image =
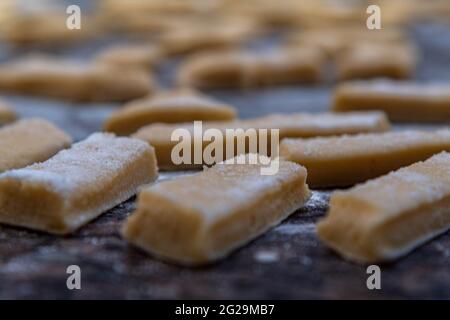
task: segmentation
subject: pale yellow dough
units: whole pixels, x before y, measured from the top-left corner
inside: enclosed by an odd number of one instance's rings
[[[307,114],[303,113],[293,114],[275,114],[253,119],[229,121],[227,122],[202,122],[203,131],[210,128],[214,128],[220,130],[224,136],[224,144],[228,143],[226,137],[226,129],[253,129],[257,130],[262,129],[279,129],[279,139],[287,137],[303,137],[326,136],[344,134],[353,134],[365,132],[381,132],[389,129],[389,122],[383,113],[375,112],[365,113],[353,113],[337,114],[329,113]],[[189,164],[175,165],[172,161],[171,154],[173,147],[178,144],[178,141],[171,141],[171,136],[174,130],[181,128],[188,130],[191,134],[191,143],[198,142],[204,149],[208,144],[207,142],[197,141],[198,139],[194,137],[194,127],[193,123],[180,123],[176,124],[155,124],[143,127],[132,136],[146,141],[152,145],[155,149],[158,160],[159,167],[163,169],[181,169],[194,167],[197,165]],[[269,137],[267,141],[269,145],[271,139]]]
[[[225,121],[235,119],[236,112],[234,108],[200,93],[186,89],[179,89],[161,93],[155,96],[152,96],[130,102],[122,108],[113,113],[106,121],[104,125],[104,130],[121,135],[128,135],[133,133],[143,126],[158,122],[163,123],[173,123],[188,122],[197,120],[204,121]]]
[[[5,103],[2,101],[0,101],[0,126],[14,121],[17,119],[17,116],[14,110]]]
[[[398,81],[380,80],[373,80],[371,81],[357,81],[340,84],[336,89],[334,95],[334,100],[333,111],[381,110],[385,112],[391,120],[395,121],[410,122],[445,122],[450,123],[450,85],[441,83],[426,83],[422,84],[418,83]]]
[[[431,156],[442,151],[450,151],[450,130],[446,129],[431,132],[407,130],[409,131],[379,133],[332,137],[301,139],[284,139],[280,146],[280,155],[287,160],[298,163],[306,167],[308,171],[308,183],[310,187],[335,187],[348,186],[368,180],[388,173],[392,171],[419,161],[425,160]]]
[[[388,44],[394,44],[407,39],[405,34],[400,28],[390,28],[379,30],[370,30],[353,26],[335,26],[331,27],[325,27],[313,28],[294,33],[287,38],[287,42],[289,47],[316,46],[322,49],[329,57],[334,59],[357,43],[376,43],[381,45]]]
[[[219,164],[200,173],[163,182],[147,187],[140,192],[136,211],[127,221],[123,229],[123,236],[132,243],[152,254],[185,265],[196,265],[208,263],[222,258],[279,223],[304,204],[310,193],[305,182],[307,173],[303,167],[291,162],[281,161],[278,173],[274,175],[261,175],[259,164]]]
[[[317,226],[318,235],[325,243],[345,257],[352,260],[363,263],[373,263],[396,259],[406,254],[430,239],[444,232],[450,228],[450,153],[443,152],[423,162],[419,162],[379,178],[357,186],[347,191],[335,192],[331,197],[329,214]]]
[[[56,58],[40,56],[30,56],[0,64],[0,91],[47,96],[57,98],[79,101],[126,101],[147,95],[154,89],[152,80],[145,70],[134,68],[120,68],[101,63],[89,63],[71,60],[61,60]]]
[[[40,119],[24,119],[3,127],[0,130],[0,173],[12,169],[24,167],[32,164],[36,162],[44,161],[56,154],[59,150],[69,147],[72,141],[71,137],[63,131],[48,121]]]
[[[321,81],[325,60],[324,54],[320,49],[313,47],[303,47],[305,48],[287,49],[272,52],[260,53],[262,52],[254,53],[239,51],[223,51],[209,52],[196,55],[190,58],[181,66],[177,76],[178,84],[185,86],[190,86],[202,88],[221,87],[237,87],[241,88],[267,86],[300,83],[316,83]]]
[[[169,30],[161,35],[160,44],[166,54],[172,55],[185,54],[189,54],[203,50],[222,49],[231,48],[242,42],[257,33],[254,23],[240,19],[234,19],[227,21],[223,21],[219,17],[219,22],[209,23],[207,21],[201,22],[197,22],[181,23],[177,24]]]
[[[117,138],[113,135],[97,133],[92,135],[84,141],[74,144],[70,149],[61,151],[49,160],[20,169],[8,171],[0,175],[0,222],[6,224],[34,229],[57,234],[66,234],[75,230],[102,213],[126,200],[137,192],[137,187],[155,180],[157,173],[156,161],[153,149],[147,144],[136,139],[124,138]]]
[[[153,67],[162,59],[163,55],[162,50],[157,46],[153,44],[122,44],[106,48],[96,56],[96,62],[104,63],[122,67],[134,67],[138,68],[149,69]]]
[[[356,79],[362,79],[382,77],[397,79],[406,79],[410,78],[414,75],[418,58],[416,50],[412,45],[406,44],[385,44],[364,42],[355,44],[337,57],[336,70],[337,76],[339,80]]]

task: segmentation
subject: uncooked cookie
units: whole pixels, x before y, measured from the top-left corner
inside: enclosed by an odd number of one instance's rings
[[[445,122],[450,123],[450,85],[442,83],[418,83],[398,81],[380,80],[374,80],[370,81],[357,81],[345,83],[338,86],[334,94],[334,100],[333,111],[380,110],[384,111],[391,120],[405,122]]]
[[[154,150],[147,144],[136,139],[124,138],[117,138],[113,135],[97,133],[82,141],[73,145],[70,149],[61,151],[49,160],[20,169],[8,171],[0,175],[0,222],[11,225],[29,228],[57,234],[66,234],[75,230],[102,213],[126,200],[137,192],[137,188],[156,179],[157,171]]]
[[[0,100],[0,126],[14,121],[15,119],[16,121],[17,116],[14,110],[10,107],[4,102]]]
[[[203,131],[210,128],[219,130],[225,138],[223,143],[227,144],[226,133],[226,129],[241,129],[245,130],[252,129],[279,129],[279,138],[292,137],[305,137],[326,136],[344,134],[353,134],[367,132],[381,132],[389,129],[389,123],[385,115],[379,112],[353,113],[338,114],[328,113],[308,114],[304,113],[294,114],[275,114],[252,119],[230,121],[226,122],[203,122],[202,127]],[[191,144],[197,143],[203,146],[203,150],[209,143],[205,141],[197,141],[198,139],[194,137],[194,123],[180,123],[178,124],[155,124],[143,127],[132,136],[146,141],[152,145],[155,149],[158,160],[158,165],[164,169],[178,169],[191,168],[196,166],[192,160],[190,164],[175,165],[172,160],[171,154],[174,147],[179,141],[171,141],[171,135],[177,129],[184,129],[188,130],[192,137]],[[271,142],[270,136],[267,140],[268,145],[267,148],[270,152]],[[234,140],[229,139],[231,144]]]
[[[133,133],[143,126],[155,123],[173,123],[188,122],[197,120],[204,121],[225,121],[235,119],[236,112],[234,108],[226,104],[195,91],[187,89],[179,89],[161,93],[155,96],[152,96],[130,102],[122,108],[113,113],[106,121],[104,125],[104,130],[121,135],[128,135]]]
[[[161,48],[153,44],[120,44],[105,49],[96,55],[96,62],[104,63],[122,67],[133,67],[146,69],[150,69],[153,67],[162,59],[163,55]]]
[[[324,54],[320,49],[313,47],[303,47],[305,48],[287,49],[264,53],[252,53],[244,51],[226,51],[210,52],[196,55],[190,58],[181,66],[177,76],[178,83],[183,86],[190,86],[202,88],[227,87],[235,87],[242,88],[278,85],[300,83],[316,83],[321,81],[324,68],[325,58]]]
[[[319,237],[328,245],[346,258],[363,263],[373,263],[396,259],[406,254],[427,241],[444,232],[450,228],[450,153],[443,152],[429,159],[399,170],[346,191],[335,192],[332,196],[330,202],[330,209],[326,218],[319,223],[317,229]]]
[[[40,56],[29,56],[24,58],[6,62],[0,65],[0,90],[14,93],[38,95],[71,100],[100,102],[113,101],[124,101],[142,97],[150,93],[153,89],[153,83],[149,74],[144,70],[133,68],[126,69],[112,66],[101,63],[92,63],[70,60],[61,60],[56,58]]]
[[[382,133],[363,134],[359,135],[302,139],[284,139],[280,146],[280,155],[287,160],[298,163],[306,167],[308,171],[308,184],[312,187],[337,187],[348,186],[381,176],[399,168],[410,165],[418,161],[425,160],[431,156],[442,151],[450,151],[450,130],[446,129],[431,132],[414,130]]]
[[[123,235],[130,242],[157,256],[185,265],[197,265],[211,262],[223,257],[252,240],[280,222],[305,203],[310,193],[306,184],[306,169],[292,162],[281,161],[278,172],[274,175],[260,175],[261,164],[219,164],[200,173],[163,182],[145,188],[140,192],[136,211],[127,221],[123,229]]]
[[[63,131],[48,121],[40,119],[24,119],[3,127],[0,130],[0,173],[12,169],[24,167],[32,164],[36,162],[45,161],[62,149],[69,147],[72,141],[71,137]]]
[[[410,78],[414,75],[418,58],[416,51],[412,45],[398,44],[384,44],[363,42],[365,43],[357,43],[340,55],[337,59],[336,68],[337,76],[339,80],[356,79],[362,79],[382,77],[397,79],[406,79]]]

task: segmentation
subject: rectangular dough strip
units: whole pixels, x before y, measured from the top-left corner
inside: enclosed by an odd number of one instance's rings
[[[450,123],[450,84],[438,83],[427,83],[423,84],[403,81],[375,80],[370,81],[355,81],[341,84],[336,89],[334,95],[334,100],[333,111],[360,111],[377,110],[384,111],[392,121],[411,122],[445,122]]]
[[[324,137],[305,139],[289,138],[282,141],[280,147],[280,156],[286,159],[300,164],[306,167],[308,171],[308,184],[312,187],[337,187],[348,186],[368,180],[385,174],[416,162],[425,160],[433,155],[443,151],[450,151],[450,129],[431,131],[410,130],[395,132],[377,133],[331,137]]]
[[[75,230],[102,213],[126,200],[136,193],[139,186],[153,181],[158,176],[154,151],[148,144],[136,139],[126,138],[117,138],[113,135],[97,133],[92,135],[85,140],[75,144],[70,149],[61,151],[49,160],[20,169],[8,171],[0,175],[0,222],[11,225],[25,227],[57,234],[66,234]]]
[[[382,132],[389,129],[389,123],[386,117],[383,113],[376,112],[368,113],[352,113],[338,114],[328,113],[308,114],[304,113],[292,114],[274,114],[257,118],[224,122],[203,122],[202,126],[204,131],[210,128],[218,129],[224,134],[224,144],[227,144],[226,133],[226,129],[253,129],[257,130],[262,129],[279,129],[279,139],[287,137],[305,137],[326,136],[344,134],[354,134],[364,132]],[[152,145],[155,149],[158,160],[158,165],[163,169],[183,169],[197,167],[193,163],[189,164],[175,165],[172,160],[171,154],[174,147],[179,142],[175,141],[171,141],[171,135],[175,130],[180,128],[188,130],[194,138],[194,127],[193,123],[182,123],[178,124],[155,124],[143,127],[132,136],[146,141]],[[191,139],[192,144],[199,143],[204,149],[209,143]],[[268,144],[270,144],[270,138],[267,138]]]
[[[326,218],[319,223],[317,228],[319,237],[329,246],[348,259],[364,263],[379,262],[396,259],[408,253],[430,239],[444,232],[450,228],[450,153],[443,152],[423,162],[419,162],[379,178],[357,186],[347,191],[336,192],[331,196],[329,213]]]
[[[209,263],[223,257],[252,240],[280,222],[305,203],[310,194],[306,183],[306,170],[299,165],[291,162],[281,161],[278,173],[274,175],[260,175],[260,164],[218,164],[200,173],[163,182],[147,187],[140,192],[136,211],[127,221],[123,229],[123,235],[127,240],[154,255],[185,265],[197,265]]]

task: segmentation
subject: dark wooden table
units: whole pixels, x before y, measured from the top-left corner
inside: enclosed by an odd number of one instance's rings
[[[280,225],[220,262],[209,267],[192,269],[175,266],[158,261],[126,243],[119,235],[118,231],[122,223],[134,208],[135,200],[131,199],[109,211],[71,236],[59,237],[17,228],[0,226],[0,299],[29,298],[194,298],[245,299],[274,298],[279,299],[320,298],[390,298],[450,298],[450,232],[432,241],[395,263],[381,266],[382,290],[371,291],[366,288],[366,267],[346,262],[319,242],[315,230],[315,222],[326,213],[330,191],[315,191],[311,200]],[[246,118],[274,112],[323,111],[328,109],[332,84],[319,87],[295,87],[241,92],[219,91],[210,93],[237,106],[241,117]],[[100,130],[103,120],[117,105],[79,105],[36,98],[7,96],[7,100],[17,107],[23,117],[40,116],[53,121],[71,133],[76,140],[82,139],[91,133]],[[416,77],[418,81],[450,80],[450,25],[423,24],[413,28],[412,33],[421,49],[422,59]],[[66,286],[66,268],[70,265],[79,265],[82,271],[82,290],[68,290]],[[170,85],[177,62],[171,61],[157,69],[162,86]],[[104,43],[90,44],[60,52],[65,55],[88,57]],[[178,174],[161,173],[160,179],[172,178]],[[2,51],[0,58],[6,59],[11,55]],[[264,45],[266,40],[253,46]]]

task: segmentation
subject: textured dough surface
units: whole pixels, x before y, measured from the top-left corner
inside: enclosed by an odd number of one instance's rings
[[[0,173],[9,170],[27,166],[37,162],[45,161],[54,155],[59,151],[70,146],[72,140],[70,136],[50,122],[37,118],[35,119],[25,119],[6,126],[0,129]]]
[[[121,68],[101,63],[88,63],[72,60],[62,60],[57,58],[42,56],[30,56],[5,63],[0,65],[0,90],[15,93],[47,96],[57,98],[79,101],[124,101],[145,96],[153,90],[153,84],[146,70],[134,68]]]
[[[45,162],[39,163],[20,169],[8,171],[0,175],[0,222],[58,234],[66,234],[73,231],[102,213],[124,201],[136,193],[139,186],[155,180],[157,172],[154,150],[147,144],[137,139],[123,138],[117,138],[113,135],[97,133],[92,135],[85,140],[75,144],[69,149],[60,152]]]
[[[435,154],[445,151],[450,151],[450,129],[445,129],[431,132],[414,130],[394,132],[366,134],[358,135],[303,139],[284,139],[280,146],[280,155],[287,160],[298,163],[306,167],[308,171],[308,184],[312,187],[336,187],[353,185],[385,174],[416,162],[425,160]]]
[[[419,162],[379,178],[357,186],[347,191],[335,192],[332,196],[330,202],[330,209],[327,217],[319,223],[317,228],[319,236],[325,243],[347,258],[361,262],[375,262],[395,259],[409,252],[426,241],[444,232],[450,228],[450,153],[443,152],[423,162]]]
[[[143,126],[155,123],[175,123],[195,121],[223,121],[235,119],[236,112],[234,108],[207,96],[188,89],[180,89],[162,93],[152,96],[130,102],[122,108],[113,113],[106,121],[104,125],[104,130],[121,135],[128,135],[133,133]]]
[[[414,122],[450,122],[450,85],[442,83],[424,83],[424,84],[402,81],[376,80],[370,81],[356,81],[342,84],[337,87],[334,94],[334,102],[333,111],[380,110],[385,112],[391,120],[397,121]]]
[[[335,114],[330,113],[308,114],[304,113],[292,114],[275,114],[253,119],[241,120],[237,120],[226,122],[204,122],[202,125],[204,131],[211,128],[219,129],[226,138],[226,129],[253,129],[257,130],[262,129],[279,129],[279,135],[280,139],[287,137],[305,137],[326,136],[344,134],[354,134],[364,132],[382,132],[389,129],[389,123],[383,113],[375,112]],[[174,165],[171,158],[171,154],[173,147],[179,142],[175,141],[171,141],[171,136],[174,130],[181,128],[189,131],[193,137],[194,126],[193,123],[183,123],[179,124],[155,124],[143,127],[132,136],[146,141],[150,143],[155,149],[160,168],[169,169],[191,167],[191,165]],[[191,143],[203,144],[203,148],[207,147],[208,143],[200,141],[196,138],[191,138]],[[224,144],[228,144],[225,137]],[[270,145],[270,138],[266,140]]]
[[[253,239],[280,222],[305,203],[309,196],[309,191],[305,182],[307,173],[303,167],[291,162],[281,161],[278,173],[274,175],[260,175],[261,164],[219,164],[200,173],[171,180],[147,187],[140,192],[136,211],[127,221],[123,229],[123,235],[127,240],[151,253],[181,264],[195,265],[208,263],[223,257]]]

